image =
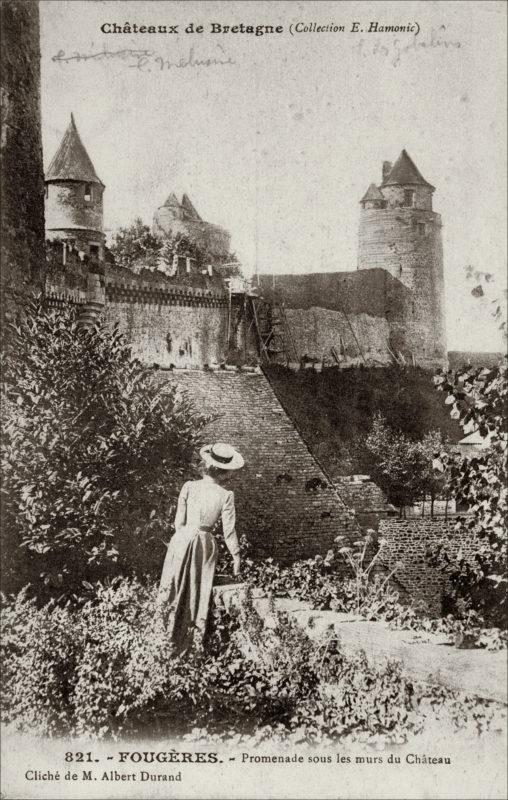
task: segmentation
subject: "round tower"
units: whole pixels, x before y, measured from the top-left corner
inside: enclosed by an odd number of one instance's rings
[[[441,218],[432,208],[433,186],[424,179],[407,152],[404,149],[394,165],[384,161],[381,185],[371,184],[361,201],[358,256],[358,269],[383,269],[386,273],[386,310],[391,332],[391,349],[422,366],[432,368],[447,365],[447,356],[444,313],[444,290]]]
[[[105,187],[99,177],[77,131],[72,113],[71,120],[60,145],[48,168],[45,178],[45,200],[46,238],[52,240],[59,239],[70,243],[94,260],[103,261],[104,255],[105,235],[103,231],[103,194]]]

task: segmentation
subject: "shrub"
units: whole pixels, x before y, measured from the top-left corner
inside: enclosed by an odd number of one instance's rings
[[[325,738],[379,736],[400,742],[423,727],[430,702],[433,715],[447,705],[456,718],[477,720],[485,728],[490,716],[473,704],[466,708],[452,692],[415,685],[394,662],[375,666],[361,654],[345,657],[333,632],[313,639],[285,614],[277,613],[272,605],[267,624],[257,615],[250,600],[236,613],[216,607],[207,647],[175,658],[156,608],[156,588],[135,579],[116,578],[110,582],[92,587],[84,605],[59,607],[52,601],[41,609],[25,593],[3,600],[1,651],[5,671],[1,697],[4,720],[18,729],[46,736],[71,735],[104,738],[130,734],[187,735],[204,730],[207,736],[254,735],[262,738],[283,733],[300,741],[315,742]]]
[[[477,544],[473,555],[466,557],[460,548],[456,556],[449,553],[445,546],[441,552],[441,561],[450,578],[454,591],[454,600],[482,613],[498,624],[506,625],[507,569],[508,477],[507,458],[508,424],[507,405],[508,401],[507,364],[503,363],[491,368],[468,368],[436,375],[435,382],[438,389],[447,393],[446,403],[450,406],[451,413],[464,427],[471,426],[488,440],[488,445],[481,455],[470,458],[442,455],[442,469],[449,473],[450,492],[468,505],[469,514],[457,524],[457,536],[464,530],[473,534]]]
[[[465,607],[457,608],[455,614],[437,619],[426,617],[423,602],[411,608],[400,603],[398,593],[390,586],[390,579],[396,572],[398,565],[388,571],[376,572],[384,545],[384,540],[378,540],[375,553],[372,530],[363,540],[357,541],[348,546],[344,544],[345,537],[339,535],[335,541],[335,549],[329,551],[326,557],[318,555],[312,559],[297,562],[287,567],[282,567],[270,560],[257,564],[247,559],[243,569],[249,585],[283,597],[290,597],[310,603],[313,609],[332,610],[358,615],[373,621],[383,621],[389,623],[390,627],[446,635],[451,643],[458,647],[473,647],[497,650],[507,648],[508,638],[506,631],[496,627],[490,627],[481,615]]]
[[[325,557],[318,554],[312,559],[300,561],[284,568],[270,560],[257,564],[247,559],[244,568],[244,574],[250,585],[260,587],[266,591],[281,596],[286,596],[309,602],[317,609],[354,613],[373,620],[384,619],[388,610],[398,603],[398,594],[390,587],[390,579],[396,571],[398,564],[386,575],[374,572],[386,541],[382,540],[375,541],[374,531],[369,531],[363,539],[346,545],[344,536],[336,536],[334,548],[329,550]]]
[[[10,591],[27,582],[36,583],[39,594],[67,594],[79,591],[82,580],[94,580],[119,571],[142,572],[160,566],[164,553],[162,538],[169,538],[170,520],[177,492],[192,463],[204,420],[194,412],[188,400],[168,385],[157,391],[148,371],[132,358],[127,344],[117,328],[97,327],[90,331],[80,328],[70,307],[50,311],[39,298],[29,303],[19,324],[13,326],[11,348],[5,368],[2,395],[4,415],[2,508],[4,547],[8,554],[5,588]]]

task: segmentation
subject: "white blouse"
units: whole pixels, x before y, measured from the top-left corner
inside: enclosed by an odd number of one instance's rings
[[[186,482],[183,486],[179,496],[175,518],[175,528],[176,532],[183,527],[199,529],[212,530],[216,523],[221,518],[225,542],[232,556],[240,554],[240,549],[235,527],[236,517],[234,498],[234,493],[222,487],[207,476],[200,480]]]

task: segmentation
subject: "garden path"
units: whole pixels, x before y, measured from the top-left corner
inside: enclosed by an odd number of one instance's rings
[[[372,622],[348,614],[331,611],[313,610],[307,602],[286,598],[275,598],[275,609],[287,612],[304,627],[311,637],[317,637],[332,627],[338,635],[345,650],[352,651],[363,650],[369,659],[396,660],[402,662],[405,673],[420,681],[436,683],[466,694],[507,704],[508,700],[508,676],[506,651],[491,652],[481,649],[458,649],[449,644],[446,636],[405,630],[392,630],[385,622]],[[241,604],[245,589],[241,583],[214,587],[215,600],[221,602],[227,608]],[[265,621],[269,621],[269,602],[261,590],[254,590],[253,595],[254,607]]]

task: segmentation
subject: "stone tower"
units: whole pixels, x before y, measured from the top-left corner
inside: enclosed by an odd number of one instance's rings
[[[72,113],[71,120],[60,145],[50,164],[45,177],[46,229],[46,237],[51,240],[59,239],[73,245],[79,250],[83,251],[93,261],[103,261],[105,237],[103,230],[103,194],[105,186],[98,176],[78,133]]]
[[[387,316],[398,320],[392,329],[392,348],[424,367],[433,368],[446,365],[447,359],[444,310],[443,258],[440,215],[433,211],[432,202],[434,187],[425,180],[406,151],[404,149],[394,164],[384,161],[382,169],[382,180],[379,186],[372,182],[361,201],[358,256],[358,269],[382,268],[406,288],[401,306],[401,291],[397,292],[398,309],[390,309],[390,291],[387,291]]]
[[[206,251],[212,262],[219,262],[229,255],[230,237],[229,232],[217,225],[204,221],[197,211],[187,194],[183,194],[181,201],[178,200],[174,193],[171,193],[163,205],[156,210],[153,221],[153,234],[162,238],[166,235],[175,235],[180,234],[185,236],[197,246]]]
[[[40,118],[40,60],[38,3],[19,0],[4,0],[0,5],[2,29],[2,89],[0,94],[1,116],[0,152],[2,167],[2,178],[0,182],[1,240],[0,300],[3,317],[12,290],[17,292],[33,284],[40,289],[44,284],[45,253],[44,248],[44,183]]]

